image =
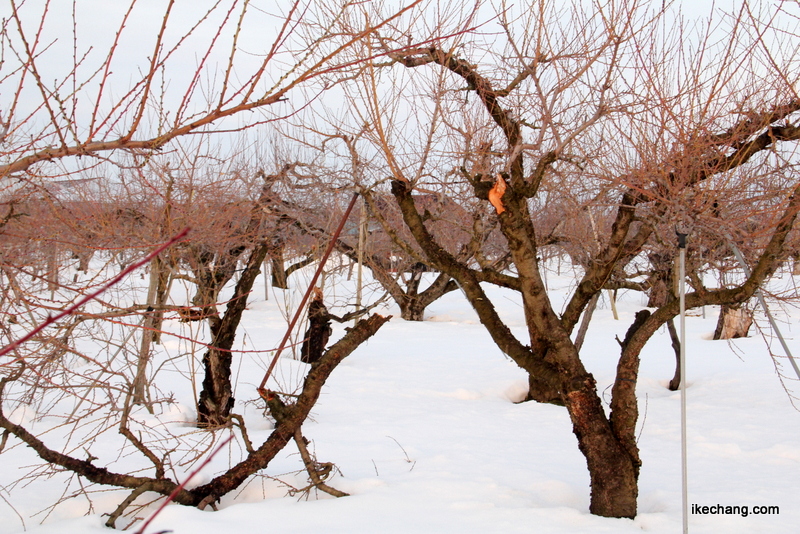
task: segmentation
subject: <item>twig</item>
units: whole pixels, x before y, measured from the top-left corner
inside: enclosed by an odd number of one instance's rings
[[[231,424],[238,427],[240,431],[245,444],[245,447],[248,453],[252,454],[255,450],[250,439],[246,429],[245,423],[243,417],[237,414],[230,414]]]
[[[336,497],[340,497],[349,496],[349,494],[331,487],[324,483],[323,478],[328,476],[333,467],[333,464],[320,464],[312,459],[307,447],[305,439],[302,435],[300,427],[294,432],[294,438],[304,464],[313,484],[313,486],[322,491]],[[323,470],[323,475],[322,477],[317,469],[321,465],[327,470]]]
[[[156,511],[146,520],[135,534],[144,534],[145,529],[147,528],[154,518],[158,516],[163,509],[172,501],[191,479],[201,471],[234,437],[231,435],[220,443],[220,445],[196,468],[184,479],[162,503]]]
[[[62,318],[71,314],[89,301],[93,300],[106,291],[117,284],[124,279],[133,271],[147,264],[160,253],[178,241],[186,236],[189,231],[189,227],[186,227],[175,236],[152,252],[143,259],[131,265],[123,270],[106,284],[96,291],[87,295],[71,306],[60,312],[52,316],[48,316],[46,320],[18,340],[11,343],[2,349],[0,349],[0,356],[3,356],[12,351],[23,343],[31,339],[45,328]]]
[[[413,470],[414,466],[415,466],[416,462],[415,460],[411,460],[405,449],[402,446],[396,439],[391,436],[386,435],[386,437],[393,440],[401,449],[403,452],[406,458],[406,462],[412,464],[411,469],[409,470]],[[376,471],[377,473],[377,469],[376,467]]]
[[[24,519],[23,517],[11,503],[7,498],[0,493],[0,499],[2,499],[14,512],[17,515],[21,522],[23,527],[23,530],[27,530]]]
[[[115,522],[123,513],[128,506],[133,503],[133,501],[146,491],[150,489],[151,483],[146,483],[133,490],[108,517],[110,518],[106,521],[105,526],[111,528],[115,528]]]
[[[638,436],[637,434],[636,443],[638,444],[640,438],[643,431],[646,420],[647,415],[648,405],[649,398],[647,392],[645,395],[645,408],[644,413],[642,419],[642,423],[640,429]]]
[[[138,438],[134,435],[128,427],[128,423],[131,406],[132,394],[129,392],[126,398],[119,427],[119,433],[129,440],[134,446],[138,450],[154,464],[155,470],[155,479],[161,479],[164,477],[165,473],[163,462]]]

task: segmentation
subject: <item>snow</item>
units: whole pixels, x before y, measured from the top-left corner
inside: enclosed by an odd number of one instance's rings
[[[219,511],[202,511],[177,505],[168,506],[148,528],[149,534],[168,529],[176,534],[216,534],[220,532],[351,533],[529,532],[566,533],[673,533],[681,530],[680,393],[665,389],[676,364],[666,330],[658,333],[643,352],[639,384],[641,470],[638,518],[633,520],[600,518],[589,514],[589,476],[564,408],[532,403],[515,404],[526,392],[526,375],[496,348],[461,294],[454,291],[429,307],[425,323],[404,322],[393,306],[382,311],[396,316],[334,371],[303,430],[319,460],[334,462],[340,472],[329,484],[352,495],[339,499],[321,494],[287,496],[287,484],[301,488],[307,480],[294,444],[290,444],[261,476],[222,501]],[[800,521],[798,468],[800,464],[800,415],[791,404],[761,335],[728,343],[710,340],[718,310],[707,307],[705,316],[687,317],[689,504],[747,506],[751,514],[691,514],[690,532],[792,532]],[[51,510],[46,509],[63,495],[71,477],[63,474],[12,484],[40,461],[13,436],[0,458],[0,534],[26,532],[87,534],[106,531],[102,514],[111,512],[128,492],[112,490],[66,500]],[[605,296],[594,315],[584,347],[585,361],[608,402],[619,350],[615,336],[622,337],[643,303],[639,293],[622,293],[618,302],[620,319],[614,321]],[[294,290],[273,290],[269,301],[264,301],[264,285],[256,287],[237,340],[238,350],[274,349],[283,333],[287,303],[298,302],[307,277],[293,275]],[[156,375],[159,389],[173,393],[177,403],[160,405],[155,416],[137,412],[138,419],[173,435],[186,434],[198,447],[211,445],[208,433],[192,429],[193,395],[185,364],[177,360]],[[252,441],[264,440],[271,430],[254,392],[271,354],[243,353],[234,373],[238,380],[236,411],[246,417]],[[119,451],[120,440],[113,429],[99,435],[92,452],[116,470],[134,458]],[[511,292],[486,288],[516,334],[525,335],[520,306]],[[297,389],[307,367],[287,354],[280,361],[273,388]],[[242,447],[237,441],[220,454],[191,484],[202,483],[240,456]],[[557,304],[575,282],[569,275],[548,274],[551,297]],[[329,278],[326,294],[331,301],[345,303],[352,282]],[[792,336],[798,317],[793,309],[776,310],[792,349],[798,347]],[[13,417],[34,425],[39,432],[56,424],[18,410]],[[68,428],[55,428],[42,437],[51,445],[67,438]],[[752,506],[779,506],[779,514],[755,515]],[[174,339],[164,343],[167,350],[183,346]],[[142,518],[155,509],[153,505],[136,513]],[[797,381],[786,380],[789,389],[797,393]],[[124,527],[131,519],[121,518],[117,524]],[[68,492],[78,488],[73,478]]]

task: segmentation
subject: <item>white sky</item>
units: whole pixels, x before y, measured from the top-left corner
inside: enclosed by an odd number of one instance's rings
[[[77,113],[79,128],[85,128],[99,90],[97,81],[102,77],[97,72],[107,55],[128,5],[125,1],[97,0],[78,0],[75,4],[77,24],[77,54],[73,53],[73,24],[72,3],[65,0],[52,1],[51,10],[46,18],[38,48],[37,64],[44,84],[53,87],[53,80],[64,80],[72,67],[74,57],[89,51],[80,67],[76,84],[94,75],[94,81],[78,91]],[[112,64],[111,75],[103,90],[101,105],[109,108],[139,80],[148,66],[167,2],[163,0],[138,0],[127,23]],[[281,19],[280,12],[288,10],[291,3],[287,1],[272,2],[253,0],[238,38],[236,57],[230,85],[234,87],[255,72],[269,49]],[[202,60],[215,33],[226,15],[224,9],[217,9],[168,61],[165,79],[158,78],[155,92],[164,92],[163,108],[175,113],[192,81],[197,64]],[[206,61],[207,67],[192,97],[198,109],[206,105],[208,87],[219,87],[231,50],[231,35],[239,11],[233,11],[228,22],[228,30],[220,38],[220,43]],[[215,1],[211,0],[177,0],[164,41],[168,47],[175,44]],[[41,96],[33,80],[27,77],[24,97],[16,103],[15,122],[20,123],[30,113],[38,113],[38,121],[50,120],[41,106]],[[42,18],[44,0],[26,0],[19,9],[25,31],[32,47],[37,27]],[[714,6],[728,8],[740,3],[728,1],[695,0],[675,3],[688,18],[707,16]],[[0,116],[5,122],[17,88],[15,75],[6,79],[0,78]],[[291,63],[289,56],[282,56],[273,62],[259,90],[266,90],[283,74]],[[266,113],[279,112],[304,100],[296,97],[290,103],[252,114],[242,115],[224,126],[229,127],[263,119]],[[4,52],[6,62],[0,69],[0,74],[7,76],[13,64],[14,51],[7,43]],[[5,4],[0,11],[11,33],[15,33],[9,5]],[[119,123],[110,131],[120,132],[131,114],[118,109]],[[59,89],[60,96],[71,91],[75,84],[70,79]],[[337,107],[337,98],[326,99],[326,105]],[[323,6],[325,2],[313,2],[312,8]],[[16,40],[14,45],[18,50],[22,45]]]

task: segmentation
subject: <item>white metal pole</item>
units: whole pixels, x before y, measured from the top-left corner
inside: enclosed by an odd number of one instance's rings
[[[680,258],[679,259],[679,288],[680,322],[680,356],[681,390],[681,448],[682,470],[682,511],[683,533],[688,534],[688,483],[687,460],[686,403],[686,391],[687,375],[686,370],[685,315],[685,270],[686,234],[678,233]]]
[[[800,380],[800,369],[791,352],[788,345],[779,328],[768,307],[762,291],[757,288],[756,295],[768,319],[773,330],[776,334],[786,355],[789,359],[790,363]],[[733,242],[730,236],[726,235],[726,239],[736,258],[743,270],[746,276],[749,277],[751,272],[740,250]]]

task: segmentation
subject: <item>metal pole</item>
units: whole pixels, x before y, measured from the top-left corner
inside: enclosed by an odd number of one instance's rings
[[[688,481],[687,458],[686,403],[686,391],[687,375],[686,370],[685,315],[685,270],[686,240],[687,234],[678,233],[679,261],[679,294],[680,316],[680,362],[681,384],[681,448],[682,470],[682,511],[683,533],[688,534]]]
[[[776,334],[788,359],[799,379],[800,379],[800,370],[777,324],[768,308],[761,289],[756,289],[756,295],[764,311],[767,316],[773,330]],[[730,237],[725,235],[729,245],[748,279],[751,274],[750,270],[737,246],[735,245]]]

